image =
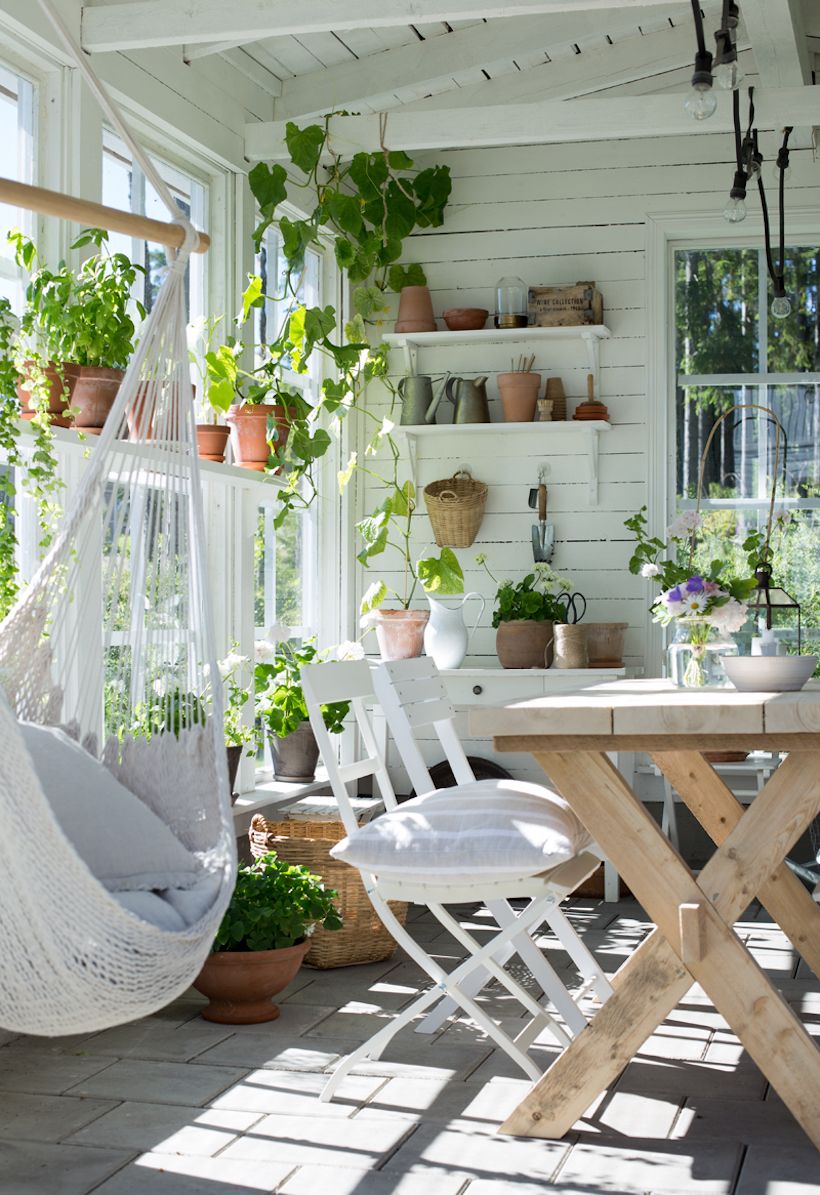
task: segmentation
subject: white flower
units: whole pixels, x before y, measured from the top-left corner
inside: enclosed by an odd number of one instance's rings
[[[664,613],[670,618],[678,618],[684,616],[687,612],[687,608],[683,602],[666,602]]]
[[[667,530],[667,534],[670,539],[685,539],[689,537],[690,533],[700,527],[702,520],[698,511],[683,511],[670,525]]]
[[[246,666],[250,662],[248,658],[235,652],[230,652],[225,658],[217,662],[217,667],[221,678],[224,680],[235,674]]]
[[[688,614],[694,615],[701,614],[705,609],[707,600],[702,593],[697,593],[693,594],[687,594],[684,601],[684,606]]]
[[[360,642],[347,640],[340,643],[334,648],[330,649],[329,659],[337,661],[350,661],[363,659],[365,654],[363,646]]]
[[[292,636],[291,630],[282,624],[276,623],[267,629],[266,634],[268,640],[272,643],[279,643],[288,641]]]
[[[641,566],[640,575],[647,579],[656,577],[660,575],[661,571],[660,567],[656,564],[652,563],[646,563]]]
[[[276,653],[276,645],[267,640],[257,640],[255,643],[255,661],[260,664],[268,663]]]
[[[741,630],[746,620],[748,611],[746,604],[731,598],[727,603],[714,608],[708,615],[710,623],[721,631],[730,634],[735,633]]]

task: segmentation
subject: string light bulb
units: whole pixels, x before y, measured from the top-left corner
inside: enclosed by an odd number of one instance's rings
[[[727,28],[717,30],[715,35],[716,45],[716,52],[714,58],[713,76],[714,82],[719,88],[729,91],[737,89],[744,78],[738,62],[737,51],[732,32]]]
[[[770,311],[773,318],[778,319],[786,319],[791,313],[792,309],[792,305],[789,299],[785,294],[776,294],[771,303]]]
[[[732,188],[723,211],[724,218],[730,223],[738,223],[746,218],[747,212],[745,201],[746,195],[747,175],[740,170],[735,172]]]
[[[684,110],[695,120],[702,121],[712,116],[717,108],[717,100],[712,91],[713,80],[712,73],[713,56],[706,48],[703,24],[703,18],[700,7],[700,0],[691,0],[692,10],[697,42],[693,74],[691,80],[692,89],[684,102]]]
[[[713,115],[717,107],[717,98],[711,90],[694,87],[684,103],[684,110],[694,119],[700,121],[707,119]]]

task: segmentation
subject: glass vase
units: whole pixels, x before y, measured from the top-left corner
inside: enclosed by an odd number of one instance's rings
[[[717,687],[726,687],[730,684],[721,660],[721,655],[739,655],[738,646],[729,636],[721,634],[705,620],[695,619],[678,619],[675,625],[674,639],[667,649],[667,670],[669,679],[677,686],[686,688]]]

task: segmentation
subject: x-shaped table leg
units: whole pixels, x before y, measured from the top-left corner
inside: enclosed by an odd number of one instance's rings
[[[696,879],[606,756],[597,752],[536,752],[537,760],[589,828],[658,927],[615,975],[612,995],[591,1023],[558,1059],[502,1127],[503,1132],[546,1137],[562,1137],[601,1091],[610,1085],[646,1039],[680,1001],[694,980],[699,982],[816,1145],[820,1148],[820,1054],[802,1025],[734,933],[733,923],[752,898],[780,881],[782,859],[820,808],[820,752],[791,753],[742,817],[728,808],[716,815],[728,817],[724,843]],[[820,910],[797,900],[786,912],[787,932],[815,934]],[[692,753],[675,754],[684,771]],[[708,807],[714,795],[710,789],[701,802]],[[692,779],[683,782],[692,797]]]

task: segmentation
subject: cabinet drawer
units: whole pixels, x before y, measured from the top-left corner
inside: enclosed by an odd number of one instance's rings
[[[451,699],[456,706],[477,705],[499,705],[519,699],[523,700],[544,695],[544,681],[542,676],[513,675],[501,674],[488,677],[466,676],[462,677],[450,676],[446,677],[446,686]]]

